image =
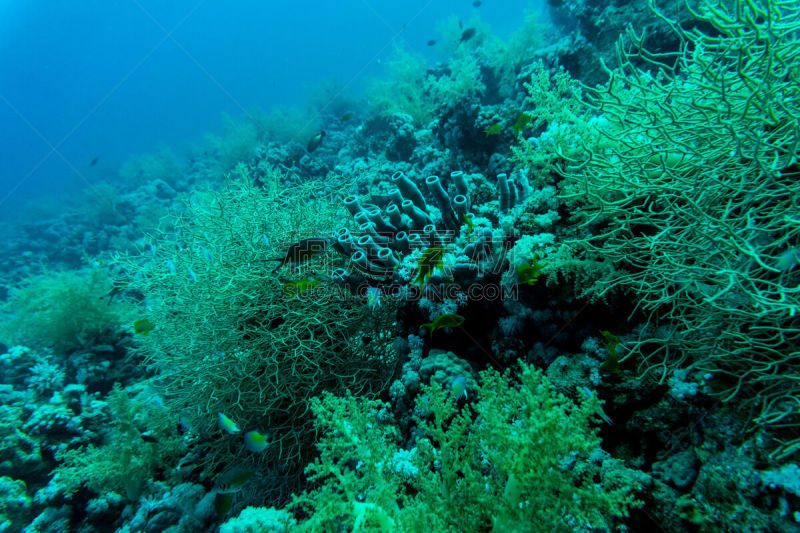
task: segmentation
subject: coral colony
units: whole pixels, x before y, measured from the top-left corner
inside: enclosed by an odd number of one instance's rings
[[[472,21],[449,20],[420,50],[443,54],[438,65],[399,45],[360,98],[341,92],[329,101],[243,117],[187,160],[166,149],[128,159],[113,182],[96,184],[81,208],[25,224],[5,244],[0,332],[0,531],[377,532],[799,531],[800,525],[800,268],[800,5],[776,0],[615,2],[549,1],[503,41],[478,18],[493,2],[475,2]]]

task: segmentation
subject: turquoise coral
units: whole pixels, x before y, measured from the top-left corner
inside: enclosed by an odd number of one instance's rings
[[[459,408],[448,390],[436,384],[424,387],[417,405],[420,432],[414,443],[402,448],[387,405],[350,396],[338,397],[327,395],[313,405],[318,428],[325,436],[319,444],[321,455],[306,471],[318,487],[297,496],[292,506],[305,519],[298,524],[297,531],[319,531],[344,527],[356,531],[419,531],[423,528],[439,531],[521,531],[533,522],[550,531],[573,531],[577,528],[611,527],[637,503],[634,495],[640,480],[632,473],[610,477],[604,471],[611,463],[599,465],[594,458],[600,442],[590,422],[600,410],[596,398],[586,395],[577,405],[557,392],[539,371],[522,366],[519,384],[513,384],[510,373],[483,372],[476,403]],[[405,466],[397,467],[399,456]]]

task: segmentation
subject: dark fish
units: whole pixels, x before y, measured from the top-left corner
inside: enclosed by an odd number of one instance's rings
[[[140,434],[140,436],[144,441],[152,443],[156,443],[158,442],[157,438],[150,432],[148,431]]]
[[[289,263],[300,264],[306,262],[317,255],[321,254],[326,248],[329,242],[324,238],[310,238],[298,242],[290,246],[287,251],[285,257],[281,258],[269,259],[280,262],[273,272],[277,272],[281,267]]]
[[[619,364],[619,359],[620,355],[617,350],[621,343],[617,336],[605,330],[599,331],[604,338],[601,345],[606,349],[609,355],[605,361],[600,365],[599,369],[610,374],[619,374],[621,371]]]
[[[472,3],[473,8],[474,7],[480,7],[482,4],[483,3],[479,0],[477,0]]]
[[[99,156],[95,156],[90,162],[89,165],[90,167],[94,166],[98,163],[99,159]]]
[[[437,317],[433,322],[422,324],[420,328],[425,328],[429,330],[431,338],[435,330],[450,326],[452,328],[461,326],[465,322],[465,317],[457,314],[445,314]]]
[[[527,114],[523,113],[519,115],[515,124],[511,126],[515,133],[515,137],[519,135],[532,120],[532,117]]]
[[[353,114],[352,112],[348,112],[343,115],[342,116],[340,119],[341,122],[346,122],[352,119],[354,115]]]
[[[110,305],[113,298],[123,293],[128,287],[129,279],[126,277],[112,281],[112,286],[109,292],[104,295],[98,298],[103,299]]]
[[[476,33],[476,29],[474,28],[467,28],[469,29],[464,30],[461,37],[460,42],[464,42],[472,38]]]
[[[321,144],[324,136],[325,136],[325,131],[321,131],[313,136],[308,142],[307,147],[307,151],[310,153],[314,152]]]
[[[493,135],[498,135],[502,132],[502,128],[499,124],[495,124],[488,127],[487,129],[483,130],[487,137]]]
[[[430,40],[427,42],[427,46],[434,46],[436,43],[436,41],[434,40]]]
[[[226,516],[233,506],[233,502],[234,494],[230,493],[221,492],[216,494],[214,503],[217,516],[219,520]]]
[[[234,468],[223,474],[218,478],[214,488],[222,492],[235,492],[242,488],[254,474],[255,471],[240,467],[234,467]]]

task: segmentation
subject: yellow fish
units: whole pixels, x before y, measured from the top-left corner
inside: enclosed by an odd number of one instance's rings
[[[429,329],[431,338],[435,330],[442,328],[447,327],[454,328],[462,325],[466,318],[457,314],[444,314],[439,316],[430,323],[421,324],[421,328]]]
[[[218,412],[218,426],[222,431],[231,434],[239,433],[240,429],[231,419],[221,412]]]
[[[244,436],[244,445],[246,449],[252,452],[257,453],[263,452],[267,446],[266,436],[257,431],[248,431]]]

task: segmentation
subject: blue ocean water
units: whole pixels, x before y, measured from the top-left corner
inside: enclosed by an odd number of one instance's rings
[[[164,145],[179,149],[199,139],[203,133],[220,129],[223,112],[236,116],[256,107],[265,109],[298,104],[314,85],[331,79],[358,95],[366,78],[379,73],[381,64],[397,43],[435,63],[436,49],[425,44],[438,36],[437,26],[453,14],[466,22],[476,15],[503,39],[520,26],[524,9],[538,6],[526,0],[484,1],[476,8],[471,1],[413,0],[362,0],[285,2],[182,0],[167,3],[154,0],[55,2],[36,0],[20,2],[0,1],[0,206],[0,212],[11,216],[17,207],[43,194],[71,193],[98,179],[113,182],[120,164],[132,154],[151,152]]]

